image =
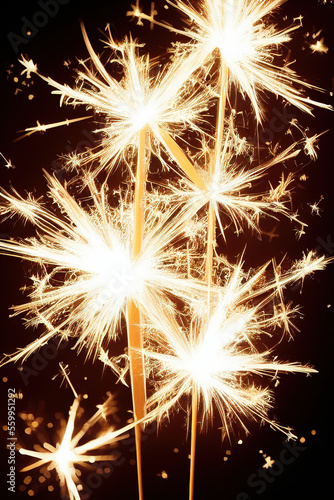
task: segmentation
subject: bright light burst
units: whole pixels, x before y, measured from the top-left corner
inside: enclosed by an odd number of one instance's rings
[[[323,257],[318,258],[311,252],[300,261],[296,262],[289,271],[282,273],[282,265],[273,264],[274,277],[266,281],[265,274],[269,264],[263,266],[253,274],[244,275],[241,261],[229,276],[218,297],[209,310],[205,307],[194,312],[188,333],[181,327],[172,315],[166,316],[153,326],[150,332],[151,345],[146,348],[145,353],[156,382],[155,391],[147,403],[148,408],[153,408],[162,416],[168,414],[175,405],[180,404],[182,396],[191,394],[195,388],[199,394],[199,403],[202,410],[202,425],[213,416],[215,406],[222,420],[224,433],[229,435],[233,422],[238,421],[247,432],[245,420],[250,419],[268,423],[272,426],[285,432],[291,437],[291,430],[280,425],[270,417],[268,412],[272,407],[272,392],[260,382],[260,377],[267,376],[274,380],[279,372],[297,372],[309,374],[317,372],[313,368],[294,362],[281,362],[274,357],[274,348],[263,347],[271,338],[275,345],[283,339],[282,331],[291,335],[292,324],[291,319],[298,311],[298,307],[293,308],[288,304],[284,304],[282,292],[287,285],[303,279],[314,271],[324,269],[325,261]]]
[[[38,233],[37,237],[21,241],[0,241],[0,249],[6,253],[40,264],[41,270],[38,275],[32,276],[33,286],[30,302],[14,307],[15,314],[28,313],[30,325],[44,324],[48,331],[9,359],[17,360],[30,354],[57,333],[64,337],[71,336],[78,337],[77,345],[79,349],[87,347],[89,353],[99,354],[103,345],[116,338],[119,332],[121,316],[125,314],[127,300],[132,299],[144,314],[153,319],[165,307],[171,306],[167,293],[188,301],[196,300],[203,288],[203,283],[186,278],[187,255],[177,248],[173,249],[172,242],[183,235],[185,221],[177,217],[168,222],[171,215],[169,211],[158,218],[156,213],[147,214],[142,253],[134,260],[131,255],[133,232],[133,206],[121,198],[119,207],[115,209],[108,205],[107,196],[103,188],[99,191],[90,175],[86,176],[93,205],[85,210],[55,178],[47,175],[51,196],[62,212],[60,216],[49,211],[43,204],[42,200],[34,200],[30,196],[26,201],[16,193],[10,194],[4,191],[0,195],[2,202],[1,213],[7,215],[18,214],[33,223]]]
[[[133,428],[134,424],[130,424],[125,427],[118,430],[110,428],[99,436],[83,444],[79,444],[96,423],[107,418],[111,396],[104,404],[100,406],[96,413],[75,433],[75,422],[79,408],[80,398],[75,398],[69,412],[69,417],[61,440],[54,446],[49,443],[45,442],[40,445],[35,446],[35,450],[30,450],[23,448],[18,449],[20,453],[34,458],[36,462],[23,468],[20,472],[26,472],[30,470],[48,465],[48,470],[56,469],[62,490],[68,493],[70,500],[80,500],[80,477],[76,470],[78,465],[93,464],[100,461],[111,461],[116,457],[112,452],[107,455],[96,454],[94,451],[103,446],[107,445],[111,446],[120,439],[127,437],[126,432]]]
[[[197,123],[201,122],[201,113],[207,109],[211,89],[202,87],[198,93],[199,84],[196,79],[189,80],[189,75],[194,71],[187,69],[188,63],[185,58],[178,59],[158,70],[157,63],[151,62],[148,55],[139,56],[138,51],[141,45],[131,39],[127,39],[121,44],[116,44],[109,33],[107,45],[114,55],[105,66],[94,51],[82,25],[83,36],[90,55],[92,65],[94,69],[90,69],[84,61],[80,61],[84,70],[78,71],[77,84],[75,88],[60,84],[51,78],[42,76],[32,62],[24,58],[20,61],[27,70],[36,72],[50,85],[58,90],[52,92],[61,96],[61,102],[75,106],[81,104],[103,116],[102,127],[95,131],[103,136],[97,152],[89,152],[89,161],[97,159],[99,164],[95,170],[99,171],[107,167],[111,172],[120,158],[127,159],[127,153],[137,149],[140,131],[146,127],[153,134],[151,144],[158,154],[162,131],[166,134],[178,137],[185,130],[199,130]],[[106,71],[108,64],[118,75],[121,68],[122,76],[118,80]],[[29,127],[29,134],[41,129],[37,127]]]
[[[228,219],[232,222],[237,233],[241,232],[245,224],[251,230],[260,234],[259,219],[264,214],[276,217],[280,214],[285,216],[292,220],[301,224],[298,220],[298,215],[290,210],[288,204],[291,200],[291,186],[294,176],[290,171],[285,177],[283,173],[279,182],[275,188],[270,183],[267,192],[253,193],[254,186],[267,176],[272,167],[296,158],[300,151],[295,143],[283,151],[274,155],[268,160],[256,166],[251,166],[253,160],[245,143],[238,149],[239,138],[236,134],[232,121],[226,132],[221,154],[219,160],[215,161],[213,152],[203,145],[202,151],[204,152],[198,163],[204,164],[204,168],[198,170],[203,179],[207,189],[201,190],[189,180],[183,179],[181,188],[170,186],[178,202],[183,199],[185,202],[184,211],[199,211],[209,203],[213,205],[221,233],[224,237]],[[207,165],[213,162],[213,171],[209,175]]]
[[[192,59],[195,69],[206,63],[211,63],[216,50],[219,53],[223,64],[227,65],[231,78],[243,93],[249,97],[253,106],[256,116],[259,121],[263,118],[264,110],[260,102],[259,91],[267,90],[285,99],[292,104],[305,111],[310,112],[312,106],[331,107],[305,97],[300,89],[301,86],[321,90],[301,80],[294,70],[285,62],[283,66],[278,66],[275,61],[275,56],[280,55],[278,48],[287,43],[291,38],[291,33],[299,26],[292,26],[279,30],[265,19],[286,0],[201,0],[192,3],[179,0],[174,2],[167,0],[168,3],[187,16],[190,27],[181,31],[166,23],[160,22],[136,9],[128,13],[140,20],[144,19],[190,38],[193,55]]]

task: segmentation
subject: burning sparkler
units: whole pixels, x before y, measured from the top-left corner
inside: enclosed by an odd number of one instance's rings
[[[42,273],[33,277],[33,290],[30,295],[31,302],[14,307],[15,314],[28,313],[31,325],[41,323],[47,326],[49,331],[8,359],[15,361],[26,357],[57,333],[64,337],[71,336],[78,337],[77,348],[87,347],[90,353],[99,354],[102,345],[117,338],[121,317],[125,312],[126,302],[131,299],[141,311],[153,319],[159,315],[164,307],[171,307],[166,291],[188,301],[196,300],[203,291],[203,284],[186,278],[186,254],[184,265],[179,251],[172,251],[171,242],[182,235],[184,221],[175,219],[168,223],[171,213],[165,214],[158,222],[155,214],[147,218],[142,253],[134,260],[131,255],[133,220],[132,204],[126,207],[126,200],[121,201],[121,208],[113,209],[108,205],[105,191],[99,191],[91,177],[87,177],[91,197],[94,203],[92,209],[85,210],[54,177],[47,175],[51,196],[66,216],[60,217],[46,209],[41,200],[34,200],[31,196],[25,201],[18,193],[10,194],[4,191],[0,194],[2,201],[1,214],[17,214],[33,223],[39,232],[39,237],[22,241],[0,241],[0,248],[7,253],[42,265]],[[182,278],[182,265],[185,269]]]
[[[291,39],[291,32],[299,27],[293,26],[280,30],[266,21],[267,17],[286,0],[265,0],[261,2],[250,0],[201,0],[196,7],[181,0],[166,1],[186,16],[192,27],[180,30],[168,24],[161,22],[137,9],[128,12],[128,14],[166,28],[173,32],[191,39],[192,49],[195,56],[191,59],[198,64],[193,66],[194,70],[202,65],[212,61],[213,55],[217,50],[224,65],[228,68],[231,78],[241,91],[248,96],[253,106],[257,119],[261,121],[265,110],[260,104],[259,91],[267,90],[283,98],[290,103],[305,111],[310,112],[313,105],[331,109],[331,106],[310,99],[302,94],[294,85],[303,86],[309,89],[320,89],[300,79],[294,70],[285,62],[283,66],[279,66],[274,62],[274,56],[278,55],[278,48]]]
[[[157,413],[159,418],[169,414],[173,407],[179,404],[183,396],[190,395],[192,401],[190,473],[189,488],[189,500],[194,497],[195,457],[198,410],[202,409],[202,428],[213,416],[215,407],[218,411],[223,425],[223,434],[229,436],[234,423],[238,422],[247,433],[246,419],[265,422],[287,434],[288,438],[295,437],[289,427],[284,427],[269,416],[269,411],[272,407],[272,391],[251,381],[254,376],[277,378],[278,373],[316,373],[316,369],[293,362],[279,362],[274,355],[274,349],[258,348],[264,335],[273,336],[274,331],[277,345],[283,338],[277,339],[277,330],[291,335],[292,323],[291,319],[298,311],[298,307],[293,308],[283,302],[283,289],[290,283],[304,280],[305,276],[315,271],[324,269],[326,261],[323,257],[318,258],[311,252],[299,261],[286,273],[281,273],[281,265],[274,264],[274,278],[266,282],[265,274],[268,264],[262,267],[252,276],[244,274],[241,261],[227,280],[214,304],[192,313],[189,329],[185,331],[171,314],[160,319],[154,324],[148,337],[152,344],[146,348],[144,353],[149,362],[149,369],[153,371],[155,383],[155,391],[147,402],[147,407]],[[271,305],[271,312],[267,309]]]
[[[266,214],[276,218],[279,213],[298,223],[298,214],[292,213],[287,205],[291,198],[291,185],[293,181],[293,174],[289,172],[285,178],[283,173],[281,179],[276,187],[271,186],[267,193],[262,192],[254,194],[249,189],[266,176],[271,168],[276,165],[281,164],[297,157],[300,151],[296,143],[267,161],[255,167],[247,168],[248,153],[245,159],[242,154],[236,154],[237,148],[234,127],[230,124],[224,141],[221,155],[218,161],[214,162],[212,158],[213,153],[207,148],[202,149],[209,152],[201,160],[204,164],[213,163],[214,167],[208,175],[207,168],[199,170],[208,188],[200,191],[193,183],[185,179],[182,181],[183,187],[179,188],[171,186],[172,191],[178,202],[183,199],[185,203],[184,210],[193,213],[195,209],[198,213],[207,203],[213,207],[214,213],[219,225],[221,234],[225,237],[225,230],[228,218],[234,226],[236,233],[240,233],[245,226],[252,231],[260,234],[259,220],[261,215]]]
[[[211,95],[210,89],[201,88],[201,92],[198,92],[198,82],[187,80],[187,61],[183,59],[175,61],[160,74],[153,74],[154,67],[147,56],[137,56],[138,44],[130,39],[119,45],[116,44],[110,35],[108,46],[115,54],[114,64],[120,65],[123,71],[123,78],[119,81],[110,75],[94,51],[83,26],[82,28],[84,39],[97,74],[82,62],[84,70],[78,73],[78,87],[73,89],[41,75],[33,62],[22,57],[21,64],[30,71],[34,71],[56,89],[53,93],[60,94],[62,102],[74,105],[83,104],[104,116],[103,127],[97,130],[102,136],[101,146],[97,152],[89,155],[88,161],[98,160],[97,172],[107,168],[110,172],[115,167],[117,158],[125,159],[130,148],[140,149],[140,134],[147,130],[153,133],[151,145],[155,142],[161,143],[195,183],[204,188],[202,181],[195,170],[185,157],[172,136],[178,136],[185,128],[200,131],[196,123],[200,120],[200,115],[208,106],[208,101]],[[29,134],[41,130],[41,126],[27,128]],[[48,128],[53,127],[49,123]]]
[[[80,399],[75,397],[62,440],[56,446],[46,443],[36,451],[21,449],[21,453],[37,459],[27,470],[47,464],[56,471],[71,500],[81,499],[75,464],[113,458],[89,453],[114,440],[135,425],[139,497],[143,498],[140,452],[140,424],[145,419],[146,387],[144,359],[148,360],[147,372],[154,375],[156,390],[146,404],[152,412],[145,420],[164,417],[186,395],[192,395],[191,471],[189,499],[193,499],[197,412],[202,409],[202,426],[212,417],[216,406],[227,436],[236,421],[247,431],[246,419],[264,421],[292,437],[292,430],[271,419],[272,394],[269,388],[255,383],[261,377],[275,378],[279,372],[316,373],[315,369],[298,363],[277,361],[273,349],[264,348],[263,335],[272,336],[276,344],[282,340],[281,331],[292,337],[292,318],[299,311],[283,301],[283,288],[326,266],[326,260],[310,252],[287,272],[274,262],[271,280],[267,278],[268,263],[253,273],[244,273],[241,262],[235,266],[224,260],[225,281],[221,284],[213,267],[219,259],[213,252],[217,220],[224,239],[227,220],[232,222],[237,233],[246,228],[259,233],[259,218],[262,214],[283,215],[296,222],[299,216],[289,210],[292,174],[283,175],[277,187],[270,186],[269,192],[255,194],[249,191],[273,166],[298,157],[299,149],[296,143],[256,166],[251,154],[248,161],[239,161],[237,135],[232,110],[228,126],[225,116],[231,82],[249,98],[258,124],[265,118],[260,93],[269,91],[309,114],[314,106],[332,108],[306,97],[302,89],[317,89],[313,85],[303,82],[285,60],[281,68],[275,63],[282,45],[289,41],[296,25],[279,30],[268,18],[285,0],[200,0],[196,5],[180,0],[166,1],[189,19],[189,28],[179,29],[156,20],[154,6],[150,16],[142,12],[137,1],[128,15],[162,26],[189,39],[190,43],[179,43],[162,70],[141,52],[143,46],[130,37],[117,45],[110,33],[106,44],[112,53],[105,65],[93,49],[83,25],[82,30],[91,65],[82,61],[74,89],[41,75],[34,62],[22,56],[23,74],[38,73],[68,105],[83,105],[102,118],[102,126],[95,131],[102,139],[98,147],[76,158],[77,165],[92,169],[82,175],[90,202],[88,207],[80,204],[71,194],[74,183],[64,186],[47,174],[50,196],[62,213],[48,210],[42,200],[24,199],[15,191],[0,193],[0,214],[11,217],[17,215],[36,226],[38,236],[24,241],[0,241],[0,251],[38,264],[42,271],[32,277],[33,285],[29,303],[14,307],[14,314],[26,313],[30,325],[44,324],[47,331],[39,338],[3,361],[24,359],[55,335],[77,337],[76,347],[97,356],[124,380],[125,373],[109,355],[110,341],[115,339],[121,329],[122,316],[126,317],[134,414],[134,423],[118,431],[112,430],[84,444],[78,444],[101,415],[101,409],[74,435],[74,427]],[[145,192],[152,152],[163,162],[162,149],[184,172],[180,187],[170,187],[178,204],[172,211],[170,203],[160,213],[157,205],[162,199],[158,188],[152,195]],[[128,167],[133,182],[125,192],[118,191],[118,208],[109,205],[106,183],[98,189],[96,175],[103,172],[109,175],[118,164]],[[203,266],[193,271],[204,245],[192,248],[191,241],[180,249],[175,243],[195,226],[194,215],[203,234],[203,221],[207,222],[205,282],[198,279]],[[191,131],[202,138],[199,168],[192,150],[187,155],[178,143],[184,131]],[[216,127],[210,134],[203,128],[203,114],[218,97]],[[24,136],[85,119],[85,117],[27,128]],[[302,147],[315,160],[318,135],[309,138],[298,125],[303,135]],[[171,297],[183,302],[193,319],[181,315]],[[203,214],[203,207],[208,207],[207,216]]]
[[[79,475],[76,468],[79,465],[92,464],[103,461],[111,461],[115,459],[115,454],[111,453],[105,455],[94,453],[94,451],[106,445],[112,446],[119,440],[128,437],[126,433],[134,427],[134,422],[118,430],[110,428],[99,436],[83,444],[79,444],[96,423],[102,419],[106,419],[111,407],[110,401],[113,396],[109,396],[108,400],[100,406],[96,413],[75,433],[75,423],[80,403],[80,398],[76,396],[69,412],[69,417],[61,440],[54,447],[52,444],[45,442],[35,447],[35,450],[30,450],[23,448],[18,449],[22,455],[33,457],[37,461],[23,468],[21,472],[25,472],[48,465],[48,470],[55,469],[58,475],[61,488],[68,493],[70,500],[80,500],[80,492],[82,488]]]
[[[271,407],[271,394],[269,390],[257,387],[250,382],[250,375],[263,375],[275,378],[279,372],[316,373],[315,369],[295,363],[283,363],[274,358],[272,349],[259,350],[258,346],[264,335],[272,336],[275,330],[275,345],[283,339],[277,337],[277,331],[285,331],[291,335],[292,324],[291,319],[298,311],[298,307],[292,308],[284,304],[282,294],[283,288],[290,283],[302,280],[314,271],[324,269],[326,261],[323,257],[318,258],[310,253],[285,273],[281,273],[281,265],[274,265],[274,278],[266,282],[264,278],[268,265],[263,266],[252,276],[245,275],[240,262],[226,282],[216,303],[209,313],[206,308],[193,314],[189,332],[185,332],[172,315],[161,318],[160,324],[152,327],[150,338],[152,346],[159,345],[154,349],[148,346],[144,353],[156,373],[158,388],[148,400],[148,408],[156,408],[161,417],[169,413],[184,395],[191,394],[195,386],[200,396],[197,405],[202,407],[202,425],[213,417],[214,407],[218,410],[223,423],[224,433],[229,436],[233,421],[238,421],[247,430],[244,420],[248,418],[265,421],[285,432],[291,437],[290,429],[284,428],[269,418],[268,411]],[[274,304],[269,312],[270,303]]]

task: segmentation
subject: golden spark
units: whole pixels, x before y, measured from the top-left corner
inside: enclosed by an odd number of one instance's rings
[[[268,264],[260,268],[252,275],[245,275],[240,262],[227,280],[214,304],[209,309],[205,307],[192,313],[192,318],[189,329],[185,331],[172,315],[159,318],[148,334],[151,343],[144,352],[154,376],[156,390],[148,400],[147,407],[156,411],[161,417],[169,413],[174,406],[180,404],[181,396],[198,393],[198,405],[202,410],[202,425],[212,418],[215,406],[223,423],[223,432],[229,436],[234,421],[238,421],[247,432],[245,418],[269,423],[273,427],[279,429],[291,437],[291,429],[283,427],[271,418],[268,413],[272,406],[272,395],[269,389],[255,383],[259,376],[267,376],[275,380],[278,373],[296,372],[309,374],[317,372],[313,368],[294,362],[280,362],[274,355],[273,349],[260,349],[259,344],[266,344],[262,337],[273,338],[276,344],[282,340],[282,330],[291,335],[292,322],[291,318],[299,310],[283,303],[282,291],[290,283],[304,280],[305,276],[324,268],[326,260],[322,257],[318,258],[311,252],[294,264],[289,271],[282,273],[281,266],[274,263],[274,277],[266,281],[265,274]]]
[[[55,446],[46,442],[41,445],[35,446],[35,450],[30,450],[20,447],[19,452],[23,455],[29,456],[37,460],[36,462],[23,468],[20,472],[26,472],[47,465],[49,471],[56,469],[62,490],[66,491],[69,496],[70,500],[80,500],[80,472],[76,467],[87,463],[92,464],[96,462],[115,459],[115,455],[112,453],[105,455],[94,453],[95,450],[106,445],[112,445],[120,439],[127,437],[126,433],[133,428],[134,424],[130,424],[118,430],[110,428],[99,436],[82,444],[79,443],[96,423],[105,418],[108,413],[108,408],[110,404],[111,395],[108,399],[86,423],[75,433],[75,424],[80,402],[80,398],[75,398],[73,403],[69,411],[69,417],[62,438]]]
[[[178,249],[173,247],[172,242],[182,237],[186,220],[179,217],[171,218],[171,212],[161,213],[160,220],[155,213],[147,214],[142,253],[134,260],[131,254],[133,231],[133,206],[121,199],[119,208],[114,209],[108,205],[105,189],[98,190],[91,176],[87,175],[85,181],[88,185],[93,206],[85,209],[70,195],[68,190],[55,178],[47,174],[50,196],[62,212],[62,217],[50,212],[40,200],[35,200],[30,196],[25,200],[16,191],[12,194],[2,191],[0,213],[8,217],[17,214],[33,223],[37,230],[37,237],[21,241],[0,241],[0,248],[2,252],[39,264],[41,269],[38,275],[32,276],[33,286],[30,302],[14,307],[14,314],[27,313],[30,325],[43,324],[48,328],[46,333],[8,359],[15,361],[28,356],[56,334],[64,338],[68,336],[78,337],[77,348],[87,347],[89,352],[98,355],[104,342],[108,343],[118,335],[121,317],[125,314],[127,301],[131,299],[143,313],[152,318],[159,315],[162,308],[171,306],[167,293],[191,302],[203,292],[203,283],[187,277],[187,256]]]
[[[175,60],[158,73],[148,56],[137,55],[139,45],[131,39],[127,40],[122,44],[117,45],[109,34],[107,45],[115,55],[110,62],[117,68],[117,75],[122,68],[122,76],[120,80],[109,74],[92,47],[85,30],[82,25],[83,36],[95,70],[89,69],[84,61],[80,62],[84,69],[78,72],[77,87],[72,89],[38,73],[47,83],[55,88],[53,93],[61,95],[61,103],[76,105],[81,104],[103,116],[102,127],[95,131],[102,135],[101,146],[96,152],[91,154],[90,160],[98,159],[98,172],[106,167],[111,171],[115,166],[115,159],[126,158],[129,150],[138,147],[140,134],[145,128],[152,133],[151,145],[156,144],[159,155],[159,143],[180,163],[181,168],[186,168],[186,173],[197,182],[202,182],[193,169],[189,172],[182,161],[184,156],[175,142],[174,137],[179,137],[183,130],[190,129],[200,131],[197,124],[201,119],[201,113],[207,109],[209,99],[212,94],[209,88],[200,87],[202,92],[198,92],[198,82],[188,79],[187,60],[183,58]],[[32,64],[24,59],[20,62],[27,67]],[[39,129],[34,127],[29,129],[31,133]]]
[[[295,25],[279,30],[267,21],[267,17],[285,1],[283,0],[265,0],[261,2],[250,0],[201,0],[194,5],[178,0],[173,1],[166,1],[186,16],[190,26],[184,30],[179,30],[166,23],[156,21],[153,17],[134,11],[128,13],[161,26],[175,33],[181,34],[191,39],[191,48],[193,52],[192,62],[195,69],[211,61],[217,50],[223,63],[228,68],[231,78],[241,91],[248,96],[253,106],[258,121],[262,120],[264,110],[260,103],[260,92],[266,90],[284,98],[288,102],[307,112],[311,112],[311,106],[320,106],[331,110],[331,106],[314,101],[304,96],[301,90],[295,87],[318,88],[303,81],[286,62],[281,68],[273,62],[275,56],[280,55],[278,49],[291,39],[291,33],[300,26]]]

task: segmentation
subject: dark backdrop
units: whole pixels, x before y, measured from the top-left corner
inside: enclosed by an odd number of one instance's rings
[[[332,497],[332,475],[333,417],[332,413],[333,379],[333,269],[329,269],[305,281],[302,296],[299,288],[287,290],[287,298],[303,306],[304,319],[297,321],[300,331],[293,342],[284,343],[279,353],[282,358],[312,363],[320,372],[310,378],[298,376],[283,376],[276,390],[276,416],[281,423],[290,425],[305,442],[291,452],[289,464],[282,464],[285,446],[284,436],[266,427],[254,428],[248,438],[237,432],[231,443],[221,441],[218,419],[207,434],[199,436],[197,455],[196,499],[253,500],[315,500]],[[57,155],[92,145],[93,122],[85,121],[15,142],[19,131],[36,123],[47,123],[84,115],[84,109],[60,108],[58,97],[50,95],[50,88],[36,77],[28,88],[18,58],[20,52],[29,55],[38,65],[41,71],[61,82],[72,83],[77,58],[88,57],[78,24],[82,18],[96,50],[102,51],[100,32],[108,21],[115,39],[121,39],[129,30],[144,41],[153,56],[163,53],[175,36],[161,28],[138,27],[124,15],[131,1],[96,0],[92,1],[71,0],[63,3],[53,17],[35,17],[42,9],[37,1],[9,1],[1,2],[1,111],[0,151],[16,167],[7,169],[0,157],[1,184],[6,187],[13,185],[19,192],[30,191],[39,196],[46,191],[41,168],[63,175]],[[320,140],[319,158],[315,164],[303,159],[306,180],[295,187],[294,203],[309,226],[301,240],[296,240],[292,226],[284,221],[277,229],[280,237],[271,239],[264,234],[262,240],[242,236],[227,247],[220,240],[220,249],[235,258],[247,242],[246,263],[250,268],[275,256],[278,260],[287,252],[291,261],[307,249],[317,249],[328,256],[334,255],[333,200],[333,113],[318,109],[312,118],[287,107],[287,116],[281,102],[267,97],[267,119],[260,140],[284,141],[288,124],[283,120],[281,130],[272,130],[269,124],[277,111],[288,117],[295,117],[314,134],[330,129]],[[100,364],[85,360],[84,353],[77,355],[69,345],[50,354],[51,359],[27,360],[25,378],[17,367],[9,364],[1,369],[1,425],[6,425],[7,389],[14,388],[20,397],[16,402],[17,416],[16,421],[17,435],[24,446],[33,446],[39,436],[53,437],[46,424],[66,415],[74,397],[66,384],[60,385],[60,378],[52,379],[59,370],[59,361],[70,364],[72,381],[78,392],[89,396],[83,403],[87,419],[94,411],[95,405],[102,402],[108,390],[116,394],[121,407],[120,416],[124,423],[127,410],[131,408],[130,391],[115,383],[114,376]],[[282,15],[276,17],[281,26],[302,15],[302,26],[289,45],[297,70],[306,79],[328,91],[332,89],[334,43],[332,33],[334,6],[328,1],[325,5],[315,0],[291,0],[282,6]],[[154,426],[145,434],[143,448],[145,499],[187,499],[189,440],[186,433],[185,416],[182,411],[161,427],[158,436]],[[8,257],[1,257],[1,352],[12,352],[32,339],[35,332],[25,330],[20,318],[9,318],[8,307],[26,300],[21,289],[27,282],[28,266]],[[82,477],[91,490],[91,499],[136,498],[135,454],[132,441],[120,444],[122,458],[114,466],[110,477],[98,481],[90,469]],[[55,474],[42,485],[39,472],[19,473],[20,469],[29,463],[28,457],[16,456],[16,494],[9,493],[4,482],[8,471],[6,443],[6,432],[2,430],[1,498],[28,498],[33,490],[36,499],[60,498]],[[30,228],[5,220],[0,231],[2,237],[31,234]],[[39,421],[39,430],[26,434],[21,412],[32,413]],[[34,19],[40,24],[29,39],[21,40],[23,24]],[[329,49],[328,54],[312,53],[308,44],[323,38]],[[172,21],[177,15],[175,10],[162,8],[164,2],[156,1],[160,17]],[[277,461],[265,478],[258,478],[259,471],[265,472],[263,452]],[[309,203],[317,202],[323,195],[321,218],[311,214]],[[265,220],[263,229],[270,233],[276,223]],[[328,93],[323,96],[312,93],[314,97],[330,102]],[[145,10],[149,12],[150,2],[145,1]],[[244,107],[241,99],[237,106]]]

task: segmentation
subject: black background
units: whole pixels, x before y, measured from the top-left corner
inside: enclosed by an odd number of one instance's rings
[[[241,492],[246,492],[251,500],[313,500],[332,498],[333,396],[333,307],[333,271],[330,266],[327,270],[305,281],[302,296],[299,289],[288,289],[286,298],[302,305],[304,318],[298,321],[299,330],[294,342],[287,342],[279,347],[280,358],[312,363],[320,372],[310,378],[298,376],[283,376],[276,390],[276,414],[279,421],[294,428],[298,436],[305,438],[304,448],[261,494],[246,482],[265,463],[259,449],[277,461],[284,446],[284,436],[266,427],[252,429],[251,435],[247,438],[237,432],[231,443],[221,441],[218,418],[207,434],[201,434],[198,440],[195,499],[213,499],[236,500]],[[60,108],[58,97],[50,95],[50,88],[36,77],[29,89],[23,85],[22,67],[7,35],[11,32],[21,36],[23,15],[30,20],[41,8],[36,1],[0,2],[4,10],[1,16],[1,123],[0,150],[16,169],[5,169],[5,161],[0,160],[1,186],[13,185],[21,193],[32,191],[36,195],[42,195],[46,189],[41,168],[63,175],[57,155],[90,145],[94,123],[88,120],[15,142],[20,130],[39,123],[49,123],[84,115],[84,109]],[[7,382],[1,381],[1,424],[6,425],[7,387],[13,387],[24,396],[17,400],[17,433],[22,444],[31,447],[37,440],[38,432],[47,433],[46,423],[54,418],[55,412],[61,412],[66,416],[73,399],[70,389],[64,384],[60,387],[60,378],[52,379],[59,369],[59,360],[69,364],[73,383],[79,393],[90,395],[83,403],[87,419],[94,412],[95,405],[102,402],[107,391],[115,392],[120,405],[120,417],[123,423],[131,406],[130,390],[115,384],[115,377],[98,362],[86,361],[84,353],[76,354],[68,345],[36,373],[28,377],[26,386],[17,366],[7,365],[1,369],[1,377],[7,377]],[[125,14],[131,1],[87,1],[71,0],[24,44],[19,45],[19,52],[29,55],[38,65],[41,72],[61,82],[73,83],[76,58],[86,58],[87,54],[80,30],[79,19],[83,20],[94,47],[102,52],[101,34],[107,21],[116,40],[130,32],[145,42],[152,57],[161,54],[176,37],[162,28],[137,27]],[[279,260],[286,252],[291,260],[301,257],[303,250],[318,248],[319,252],[331,256],[334,250],[330,243],[334,238],[333,215],[333,130],[320,138],[319,158],[314,164],[302,159],[308,180],[295,185],[294,204],[309,227],[301,240],[296,240],[292,226],[284,220],[278,227],[279,238],[270,239],[264,234],[262,240],[243,236],[226,246],[221,242],[221,251],[235,258],[247,243],[246,262],[249,267],[259,265],[274,256]],[[291,0],[282,6],[277,22],[283,26],[302,14],[303,24],[288,47],[296,60],[294,67],[305,79],[327,90],[332,91],[334,47],[332,32],[334,7],[329,2],[325,5],[313,0]],[[153,427],[146,435],[143,449],[145,499],[187,499],[189,440],[186,433],[185,414],[181,412],[163,425],[158,434]],[[12,352],[32,339],[35,333],[24,329],[21,318],[8,318],[8,307],[26,300],[20,288],[27,284],[28,266],[8,257],[1,257],[1,339],[3,352]],[[133,445],[128,442],[119,445],[125,462],[115,466],[111,476],[91,492],[91,499],[123,498],[136,499],[136,475]],[[1,431],[3,436],[1,454],[1,498],[14,497],[29,498],[27,491],[32,488],[37,499],[61,498],[55,475],[48,482],[38,486],[38,472],[31,473],[32,481],[25,492],[19,492],[18,488],[27,474],[17,473],[17,490],[15,494],[8,493],[5,482],[8,467],[5,445],[6,432]],[[289,113],[314,134],[332,128],[333,113],[316,108],[314,118],[287,107]],[[283,104],[268,96],[264,136],[275,142],[285,140],[286,125],[273,135],[269,125],[275,109],[283,110]],[[25,436],[23,423],[19,415],[24,410],[45,417],[36,435]],[[32,235],[30,228],[5,220],[0,231],[2,237]],[[319,28],[329,48],[328,54],[312,53],[308,45]],[[156,6],[160,17],[181,26],[176,10],[163,8],[163,2],[156,1]],[[311,214],[309,203],[317,202],[323,194],[321,218]],[[29,458],[17,455],[17,471],[29,463]],[[322,96],[312,92],[312,97],[332,102],[328,93]],[[263,228],[268,231],[277,223],[265,220]],[[72,61],[69,69],[63,64],[65,59]],[[49,484],[55,485],[53,493],[46,490]],[[141,2],[149,12],[150,2]],[[161,478],[162,471],[166,471],[168,478]],[[25,365],[32,367],[29,358]],[[91,471],[82,474],[87,478]],[[23,89],[15,95],[16,88]]]

